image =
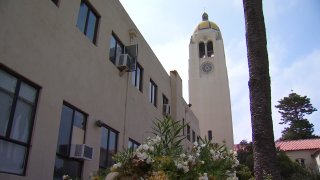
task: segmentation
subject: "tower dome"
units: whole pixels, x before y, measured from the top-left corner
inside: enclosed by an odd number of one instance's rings
[[[209,20],[208,15],[205,11],[202,16],[202,22],[199,23],[196,27],[194,32],[195,32],[205,29],[213,29],[219,31],[220,31],[219,27],[214,22],[210,21]]]

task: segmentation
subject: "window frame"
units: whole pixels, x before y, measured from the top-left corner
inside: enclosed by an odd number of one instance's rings
[[[129,138],[128,143],[128,148],[132,148],[130,149],[134,150],[134,146],[136,145],[138,147],[142,144],[136,141],[131,138]],[[133,144],[131,145],[133,146],[129,147],[129,143]]]
[[[51,0],[58,8],[60,4],[60,0]]]
[[[206,44],[205,43],[201,41],[200,43],[199,41],[198,48],[199,58],[204,58],[206,55]]]
[[[157,95],[158,87],[155,82],[151,79],[150,78],[149,85],[149,102],[155,106],[156,108],[157,106]]]
[[[116,62],[117,54],[117,52],[118,44],[122,49],[121,53],[123,54],[125,51],[125,47],[124,45],[118,37],[114,32],[112,32],[111,37],[109,43],[109,59],[114,65]],[[115,49],[113,54],[112,57],[110,51],[111,49],[111,43],[113,39],[115,42]],[[114,57],[114,59],[111,58]]]
[[[164,115],[167,115],[165,111],[164,105],[167,104],[169,104],[169,100],[164,93],[163,95],[162,93],[162,100],[163,108],[162,106],[163,110],[162,111]],[[171,109],[169,108],[169,115],[171,112],[170,113]]]
[[[141,65],[137,62],[136,66],[136,70],[134,71],[132,71],[131,76],[132,76],[131,78],[131,82],[133,86],[137,88],[140,92],[143,92],[143,72],[144,70]],[[139,77],[139,85],[137,80],[138,72],[138,68],[140,73],[139,75],[140,79]]]
[[[194,130],[192,130],[192,142],[196,142],[196,135]]]
[[[211,40],[206,43],[207,51],[207,57],[213,57],[214,56],[214,52],[213,43]],[[211,47],[208,46],[211,45]]]
[[[116,137],[115,142],[115,153],[117,153],[118,149],[119,132],[120,131],[118,131],[113,128],[109,126],[104,123],[102,123],[101,126],[101,128],[104,128],[108,130],[107,139],[107,150],[106,161],[108,164],[108,158],[112,158],[113,157],[108,157],[109,145],[110,145],[109,141],[110,143],[110,132],[111,130],[114,134],[115,132]],[[102,169],[108,168],[108,165],[104,166],[101,166],[100,162],[101,154],[101,145],[100,143],[99,153],[99,168]],[[100,137],[101,138],[102,132],[100,133]],[[100,140],[101,143],[101,139]]]
[[[6,142],[21,146],[25,148],[23,173],[18,173],[2,171],[0,169],[0,173],[12,174],[21,176],[25,176],[26,175],[26,171],[28,164],[29,154],[30,150],[34,124],[35,120],[35,117],[38,105],[39,96],[41,89],[41,87],[19,74],[8,68],[0,63],[0,70],[1,70],[17,79],[14,92],[10,92],[7,90],[0,87],[0,91],[1,91],[12,96],[12,102],[9,116],[7,124],[6,132],[4,136],[0,135],[0,140]],[[22,101],[32,106],[32,110],[30,116],[30,125],[28,131],[28,137],[26,141],[27,142],[21,142],[21,141],[10,138],[13,126],[14,117],[16,110],[22,83],[23,83],[34,88],[36,91],[35,99],[33,104],[30,102],[24,99],[22,99]]]
[[[92,43],[96,45],[97,43],[98,30],[100,19],[101,16],[99,14],[95,8],[90,4],[88,0],[81,0],[79,8],[78,16],[76,26]],[[84,21],[84,28],[83,30],[78,27],[78,22],[82,4],[85,4],[88,10]],[[90,12],[92,12],[96,19],[94,27],[93,37],[92,41],[88,36],[88,28]]]
[[[213,137],[212,130],[208,130],[208,139],[209,141],[213,139]]]
[[[186,135],[188,140],[190,141],[191,140],[191,136],[190,133],[191,129],[189,124],[187,124],[187,131]]]
[[[84,115],[85,121],[83,129],[84,131],[83,144],[85,143],[86,139],[86,131],[88,119],[88,114],[71,104],[65,101],[64,100],[62,106],[61,110],[61,114],[62,116],[64,105],[72,110],[72,118],[71,123],[69,136],[68,143],[67,155],[61,153],[57,151],[58,147],[57,146],[56,151],[56,154],[54,166],[55,168],[57,158],[59,158],[63,160],[74,161],[78,162],[80,165],[80,175],[79,173],[80,178],[82,178],[83,166],[83,160],[78,159],[70,157],[70,153],[72,142],[73,129],[75,118],[75,113],[78,112]],[[59,129],[58,136],[57,145],[58,146],[60,133],[60,126],[59,124]],[[61,116],[60,119],[60,123],[61,125],[62,118]],[[53,169],[53,173],[55,173],[55,172]],[[53,174],[53,178],[54,176],[56,174]]]

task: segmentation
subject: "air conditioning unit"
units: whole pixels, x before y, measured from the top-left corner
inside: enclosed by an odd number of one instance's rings
[[[170,113],[171,109],[170,111],[170,105],[168,104],[163,104],[163,114],[166,115],[170,115],[171,111]]]
[[[76,158],[79,159],[88,160],[92,160],[93,154],[93,148],[85,144],[72,144],[70,150],[70,157]]]
[[[128,70],[130,67],[132,60],[131,56],[128,54],[119,54],[121,55],[117,56],[116,61],[116,63],[115,63],[117,67],[121,70]]]

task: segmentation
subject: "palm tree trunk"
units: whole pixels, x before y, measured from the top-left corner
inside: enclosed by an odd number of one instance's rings
[[[251,112],[252,134],[254,161],[254,173],[257,180],[262,180],[265,176],[269,174],[275,179],[280,179],[280,175],[276,166],[276,152],[274,140],[272,119],[271,110],[271,93],[268,57],[266,35],[262,5],[262,0],[243,0],[245,18],[246,28],[247,55],[248,59],[249,73],[250,108]]]

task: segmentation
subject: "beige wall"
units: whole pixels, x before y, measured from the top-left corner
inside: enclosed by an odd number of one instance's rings
[[[98,31],[97,43],[93,44],[76,26],[80,0],[61,1],[58,7],[49,0],[31,0],[27,1],[0,1],[1,26],[0,31],[0,63],[33,82],[41,87],[32,134],[30,151],[25,176],[17,176],[4,173],[0,173],[0,179],[10,180],[15,179],[19,180],[52,179],[54,166],[62,106],[64,100],[88,114],[85,143],[94,149],[93,161],[84,161],[83,179],[87,178],[91,172],[98,169],[100,148],[100,128],[95,125],[96,120],[100,120],[119,132],[118,148],[127,147],[129,137],[141,143],[150,133],[152,122],[156,118],[162,118],[162,94],[166,95],[172,105],[173,115],[177,120],[188,119],[193,129],[199,134],[199,128],[197,118],[191,113],[185,113],[186,104],[182,97],[182,84],[181,79],[177,73],[169,76],[118,0],[91,0],[90,2],[101,16]],[[139,45],[139,54],[138,61],[144,69],[143,80],[143,88],[142,93],[131,84],[131,72],[119,77],[119,71],[109,60],[109,42],[113,31],[125,45],[130,45],[129,28],[137,29],[137,37],[133,41]],[[158,85],[157,101],[157,108],[148,102],[149,83],[150,78]]]
[[[288,156],[294,163],[296,160],[297,159],[304,159],[305,161],[305,166],[310,169],[313,170],[318,170],[318,171],[319,173],[319,169],[318,169],[316,159],[311,155],[316,151],[314,150],[301,150],[299,151],[287,151],[285,152]]]
[[[220,32],[212,29],[204,29],[202,30],[195,31],[191,38],[189,46],[189,101],[192,105],[191,108],[198,118],[201,132],[201,136],[208,136],[208,131],[212,129],[213,138],[214,142],[222,143],[224,140],[229,149],[233,149],[233,135],[231,111],[229,85],[223,43],[222,39],[216,39]],[[210,39],[213,43],[214,57],[199,58],[199,42],[208,42]],[[207,61],[213,63],[213,71],[206,73],[201,70],[201,64]]]

